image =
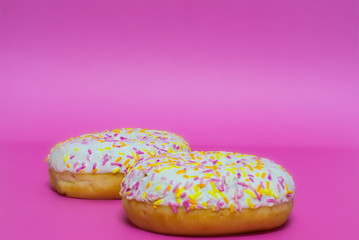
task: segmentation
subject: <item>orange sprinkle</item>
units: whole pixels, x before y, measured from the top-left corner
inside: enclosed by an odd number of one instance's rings
[[[70,168],[70,164],[68,162],[66,166],[69,168]]]
[[[167,187],[167,191],[170,191],[171,189],[171,185],[168,185]]]
[[[269,189],[269,181],[267,181],[266,184],[266,188]]]
[[[146,189],[148,189],[150,187],[151,183],[152,182],[148,182],[147,186],[146,184]]]
[[[251,170],[249,171],[253,171],[253,168],[249,165],[245,165]]]
[[[261,176],[263,179],[265,177],[266,173],[264,171]]]
[[[194,171],[198,171],[198,167],[196,167],[195,166]]]
[[[213,167],[214,170],[217,170],[218,168],[217,164],[216,166],[215,164]]]
[[[217,177],[221,177],[221,174],[217,171],[214,172],[219,176]]]
[[[161,172],[157,169],[153,170],[157,173],[159,173]]]
[[[189,176],[187,175],[183,175],[184,178],[189,178]]]
[[[118,157],[115,161],[116,163],[120,161],[122,158],[123,157]]]
[[[135,130],[132,130],[127,133],[130,134]]]
[[[131,159],[127,159],[124,163],[124,165],[128,165],[127,164],[130,160]]]
[[[99,170],[96,168],[91,171],[93,172],[97,172]]]
[[[177,175],[178,174],[186,173],[186,170],[181,170],[177,171]]]

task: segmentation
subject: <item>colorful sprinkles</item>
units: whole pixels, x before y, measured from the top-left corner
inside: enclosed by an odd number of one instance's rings
[[[57,172],[68,171],[75,173],[125,173],[130,166],[138,161],[146,159],[152,156],[170,152],[187,152],[191,151],[187,142],[178,135],[164,131],[156,130],[151,130],[135,128],[124,128],[105,131],[97,133],[92,133],[69,139],[55,146],[51,151],[48,157],[48,165]]]
[[[289,173],[279,165],[267,159],[253,155],[225,152],[193,152],[191,153],[165,153],[136,163],[130,167],[122,183],[121,195],[130,200],[151,203],[156,208],[160,205],[170,206],[176,214],[178,207],[183,207],[187,212],[194,209],[210,209],[214,211],[218,211],[225,208],[229,208],[231,212],[240,211],[244,208],[250,208],[254,209],[263,206],[271,206],[289,201],[294,197],[295,189],[293,180]]]

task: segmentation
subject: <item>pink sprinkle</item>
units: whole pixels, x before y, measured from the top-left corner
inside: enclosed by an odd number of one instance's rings
[[[267,199],[267,203],[274,203],[275,201],[275,199]]]
[[[244,192],[243,189],[237,197],[237,199],[239,199],[243,197],[244,196]]]
[[[198,180],[199,178],[200,177],[195,177],[194,180]]]
[[[241,174],[239,173],[237,173],[237,177],[240,178],[241,176]]]
[[[183,198],[187,195],[186,192],[184,192],[179,196],[182,198]]]
[[[151,181],[153,181],[155,177],[155,173],[153,173],[151,179]]]
[[[88,153],[91,154],[92,154],[92,152],[89,148],[88,150]]]
[[[235,201],[236,203],[239,211],[243,210],[241,208],[241,206],[238,200]]]
[[[115,165],[121,167],[122,167],[122,164],[120,163],[112,163],[109,165]]]
[[[281,189],[278,183],[277,184],[278,191],[280,194],[281,190]]]
[[[254,192],[256,195],[258,200],[259,200],[260,202],[261,198],[257,191],[254,191]]]
[[[168,179],[165,177],[161,177],[161,181],[162,180],[164,181]]]
[[[74,165],[74,168],[76,168],[76,167],[79,163],[80,162],[76,162]]]
[[[174,206],[177,207],[181,205],[179,204],[174,202],[170,202],[169,200],[168,205],[170,206]]]
[[[268,179],[271,180],[272,180],[271,175],[272,174],[268,174]]]
[[[102,164],[102,165],[106,165],[104,164],[110,159],[107,158],[108,154],[105,154],[103,158],[104,160]]]
[[[76,155],[72,155],[70,158],[70,160],[74,158],[75,156]]]
[[[91,162],[90,161],[90,155],[87,155],[87,161]]]
[[[173,190],[173,192],[174,194],[177,189],[181,184],[182,183],[178,183]]]
[[[94,163],[93,167],[93,171],[96,167],[97,165],[97,163]]]
[[[187,200],[183,201],[183,206],[186,207],[186,212],[189,212],[190,202],[189,204],[189,199],[185,199]]]
[[[86,167],[85,163],[83,162],[81,167],[77,169],[76,168],[76,172],[78,172]]]
[[[172,206],[172,209],[175,214],[177,214],[177,208],[174,206]]]
[[[171,179],[170,184],[173,185],[174,181],[172,180]]]

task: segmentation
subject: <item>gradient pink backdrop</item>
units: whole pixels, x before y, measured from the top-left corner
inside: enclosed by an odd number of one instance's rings
[[[16,169],[24,164],[32,171],[38,171],[39,179],[26,189],[31,194],[31,187],[41,185],[38,191],[43,200],[31,209],[45,205],[47,210],[39,215],[46,219],[48,210],[56,220],[60,213],[46,203],[56,200],[58,205],[67,204],[72,208],[82,200],[62,199],[48,189],[46,167],[42,161],[52,145],[69,137],[92,131],[122,127],[140,127],[164,129],[181,134],[197,149],[248,151],[275,158],[293,172],[299,189],[292,223],[282,231],[254,236],[284,238],[296,236],[301,230],[328,229],[327,238],[359,236],[354,223],[341,222],[356,217],[359,208],[350,209],[352,202],[337,195],[338,203],[325,203],[315,216],[309,214],[316,211],[307,199],[315,196],[320,199],[333,190],[324,186],[328,182],[349,192],[358,184],[359,104],[359,1],[308,0],[294,1],[277,0],[271,1],[79,1],[20,1],[0,0],[0,138],[2,154],[0,171],[3,183],[15,177]],[[11,211],[34,213],[27,206],[17,211],[13,202],[19,201],[13,189],[5,187],[10,195],[14,195],[5,207],[0,205],[0,219],[8,224],[3,233],[8,237],[21,238],[21,232],[16,233],[16,220]],[[322,217],[326,208],[345,204],[345,209],[333,215],[336,226]],[[128,234],[148,234],[131,227]],[[317,187],[311,190],[313,179],[308,180],[309,175],[319,182]],[[358,192],[353,192],[350,199],[359,201]],[[337,174],[338,183],[325,178]],[[111,219],[112,225],[121,228],[121,222]],[[24,222],[32,226],[38,223],[25,218]],[[319,227],[309,220],[324,221]],[[20,188],[24,178],[15,180]],[[326,164],[331,165],[324,172],[321,167]],[[114,209],[121,204],[111,202]],[[306,237],[323,236],[317,233]],[[315,206],[324,203],[318,200]],[[39,229],[36,236],[42,236]],[[159,235],[145,235],[149,238]],[[46,226],[47,220],[40,222]]]

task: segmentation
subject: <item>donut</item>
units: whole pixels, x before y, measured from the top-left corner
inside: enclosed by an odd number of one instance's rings
[[[82,135],[78,137],[68,139],[52,148],[47,158],[50,181],[52,188],[59,193],[70,197],[92,199],[120,199],[121,182],[125,172],[131,165],[137,161],[159,154],[177,152],[189,152],[190,148],[187,142],[180,136],[165,131],[134,128],[123,128]]]
[[[136,163],[128,169],[128,173],[124,178],[122,184],[122,205],[130,221],[137,227],[150,231],[164,234],[179,235],[221,235],[268,230],[282,225],[288,218],[292,209],[295,192],[295,187],[292,177],[284,168],[268,159],[252,155],[228,152],[204,152],[198,151],[190,153],[181,153],[163,154]]]

